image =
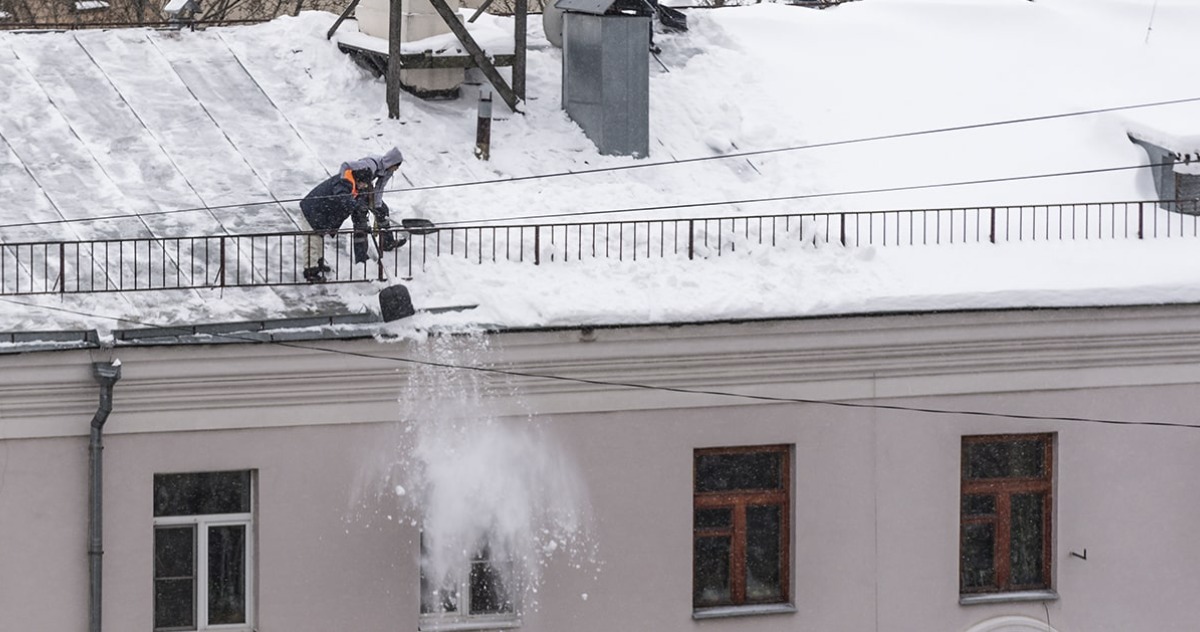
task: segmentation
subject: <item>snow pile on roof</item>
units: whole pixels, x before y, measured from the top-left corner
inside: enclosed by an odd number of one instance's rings
[[[1126,138],[1135,112],[1174,118],[1177,139],[1200,133],[1196,103],[994,126],[990,122],[1200,97],[1182,77],[1200,76],[1200,61],[1191,52],[1200,24],[1200,3],[1184,0],[863,0],[824,10],[769,4],[689,13],[690,32],[656,35],[662,66],[651,60],[651,155],[647,160],[602,156],[560,109],[561,51],[548,45],[535,18],[531,19],[527,114],[509,115],[498,105],[489,163],[474,159],[476,100],[469,90],[460,100],[424,102],[404,94],[399,121],[387,120],[383,84],[359,69],[324,36],[336,15],[311,12],[258,25],[170,33],[146,30],[91,31],[30,35],[0,32],[0,241],[293,230],[299,198],[343,161],[399,145],[407,158],[394,184],[415,187],[648,164],[759,150],[798,148],[764,155],[507,183],[387,194],[395,215],[454,222],[651,206],[702,205],[624,214],[619,218],[807,212],[828,209],[906,208],[1153,199],[1154,187],[1148,169],[1099,170],[1147,165],[1146,153]],[[983,246],[844,249],[827,245],[756,251],[707,261],[597,262],[534,266],[443,261],[410,284],[416,305],[479,303],[473,312],[414,317],[417,326],[524,326],[658,322],[919,309],[1200,301],[1200,266],[1191,265],[1195,242],[1106,242]],[[141,293],[0,300],[0,330],[187,324],[374,309],[376,286]],[[970,129],[857,143],[844,141],[958,126]],[[511,33],[512,18],[481,16],[483,27]],[[734,199],[806,196],[786,202],[721,204]],[[1004,178],[1015,180],[963,186],[910,187]],[[137,218],[47,223],[130,213]],[[1096,173],[1047,178],[1029,176],[1078,171]]]

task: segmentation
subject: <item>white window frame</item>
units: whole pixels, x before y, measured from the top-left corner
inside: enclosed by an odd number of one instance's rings
[[[159,517],[152,519],[155,532],[160,527],[196,526],[193,557],[196,568],[195,605],[196,631],[209,630],[231,632],[254,632],[255,602],[254,594],[256,561],[253,511],[245,513],[217,514]],[[246,622],[241,624],[208,625],[208,528],[222,526],[244,526],[246,530],[246,541],[245,580]],[[255,507],[255,472],[250,472],[250,507]]]
[[[506,586],[512,599],[513,611],[508,613],[470,614],[470,573],[472,564],[480,563],[468,558],[463,561],[462,572],[456,588],[458,592],[458,612],[440,613],[420,613],[418,629],[422,632],[452,632],[472,630],[486,630],[513,629],[521,626],[521,588],[514,575],[514,585]],[[425,574],[422,567],[420,573]],[[486,563],[491,564],[490,558]]]

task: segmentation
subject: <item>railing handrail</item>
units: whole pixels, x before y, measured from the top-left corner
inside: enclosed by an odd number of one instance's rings
[[[946,244],[992,244],[1023,241],[1128,240],[1187,237],[1200,238],[1200,200],[1065,203],[924,209],[862,210],[664,218],[616,218],[554,223],[468,223],[408,229],[401,224],[387,230],[407,232],[408,244],[380,252],[381,241],[370,238],[374,261],[361,266],[352,259],[355,229],[344,229],[322,236],[328,265],[327,281],[338,283],[407,278],[426,270],[431,261],[448,257],[480,263],[507,262],[537,264],[605,258],[619,261],[673,257],[691,259],[727,256],[751,248],[799,244],[895,247]],[[308,241],[315,233],[292,230],[258,233],[107,238],[89,240],[0,242],[0,295],[100,292],[292,285],[306,284]]]
[[[575,222],[497,223],[506,221],[502,218],[494,220],[476,220],[472,222],[451,222],[437,225],[437,230],[489,229],[551,227],[656,223],[660,222],[721,221],[756,219],[779,219],[811,216],[901,214],[971,211],[993,211],[1041,209],[1063,209],[1073,207],[1095,206],[1112,208],[1139,205],[1155,205],[1193,203],[1200,211],[1200,197],[1191,199],[1023,204],[968,206],[951,206],[924,208],[809,210],[791,213],[744,214],[730,215],[663,217],[579,221]],[[244,238],[292,236],[307,235],[306,231],[282,231],[247,233],[224,233],[204,235],[158,235],[141,237],[11,242],[0,241],[0,246],[9,247],[48,244],[112,243],[136,241],[165,241],[195,239]],[[325,234],[349,235],[357,231],[353,229],[343,229]],[[391,230],[402,230],[402,226],[393,226]]]

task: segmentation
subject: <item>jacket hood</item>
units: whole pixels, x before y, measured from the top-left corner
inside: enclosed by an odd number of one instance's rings
[[[398,147],[393,147],[384,154],[380,160],[381,166],[385,169],[400,165],[403,161],[403,157],[402,153]]]

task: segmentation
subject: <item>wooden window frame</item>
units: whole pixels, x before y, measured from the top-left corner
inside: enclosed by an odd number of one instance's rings
[[[962,436],[960,470],[961,491],[959,498],[960,527],[959,568],[960,595],[992,594],[1044,590],[1052,590],[1053,564],[1053,520],[1055,464],[1055,433],[1031,433],[1026,434],[974,435]],[[1042,581],[1036,584],[1011,584],[1011,496],[1023,493],[1044,493],[1042,512]],[[984,479],[968,479],[968,446],[974,444],[1015,442],[1032,440],[1043,441],[1043,474],[1039,477],[1015,477]],[[966,588],[963,584],[963,562],[964,530],[968,524],[990,524],[995,526],[994,534],[993,567],[995,571],[995,586]],[[962,502],[967,495],[992,495],[995,499],[994,513],[989,515],[963,515]]]
[[[791,595],[790,568],[791,564],[790,535],[792,448],[789,444],[695,449],[693,457],[693,582],[695,582],[695,541],[700,537],[726,536],[730,538],[729,580],[730,584],[730,603],[717,605],[697,605],[693,599],[693,610],[790,603]],[[780,597],[762,601],[749,601],[746,596],[746,556],[747,542],[746,509],[753,506],[780,506],[780,540],[779,544],[780,572]],[[697,463],[700,456],[753,453],[773,453],[781,455],[780,488],[772,490],[697,492]],[[732,515],[731,526],[701,528],[695,527],[695,511],[702,509],[730,509]]]

